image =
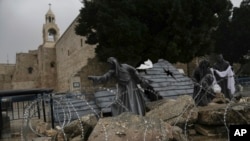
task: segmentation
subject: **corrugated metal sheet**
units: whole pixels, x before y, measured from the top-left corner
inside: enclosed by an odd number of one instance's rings
[[[70,121],[78,119],[78,116],[81,117],[88,114],[98,114],[100,113],[100,109],[99,108],[96,104],[95,101],[87,101],[80,99],[79,99],[76,97],[67,97],[69,98],[64,97],[63,100],[58,101],[54,101],[54,112],[55,122],[63,122],[65,119],[66,121],[70,120]]]
[[[152,82],[151,83],[150,85],[152,90],[162,98],[167,98],[171,97],[171,98],[182,95],[189,94],[187,95],[192,95],[193,91],[193,83],[191,79],[178,71],[172,64],[165,60],[161,59],[159,59],[157,63],[153,64],[153,68],[149,69],[143,72],[143,71],[139,73],[145,78]],[[166,73],[163,69],[171,71],[172,73],[175,78],[174,78]]]
[[[111,113],[111,106],[112,104],[115,100],[115,93],[113,93],[109,91],[98,91],[94,94],[95,96],[95,101],[98,107],[99,107],[101,112],[104,113]]]

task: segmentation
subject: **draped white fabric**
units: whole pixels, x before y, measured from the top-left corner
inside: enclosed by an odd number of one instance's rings
[[[211,68],[212,74],[214,71],[221,77],[227,77],[227,83],[228,81],[227,86],[230,91],[232,95],[233,94],[235,93],[235,86],[234,73],[231,68],[231,66],[230,66],[224,71],[219,71],[215,69]],[[213,83],[217,84],[215,77],[214,78],[215,82]]]

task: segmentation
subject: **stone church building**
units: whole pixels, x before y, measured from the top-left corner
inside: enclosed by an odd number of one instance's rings
[[[16,53],[16,64],[0,64],[0,90],[26,89],[43,88],[52,88],[56,92],[79,92],[91,89],[93,86],[92,82],[87,79],[87,75],[99,75],[104,73],[108,69],[105,63],[101,63],[95,56],[95,46],[89,45],[85,43],[86,38],[75,34],[75,27],[77,23],[77,17],[60,37],[60,30],[56,23],[56,18],[50,7],[48,11],[45,15],[45,21],[42,28],[42,33],[43,43],[39,46],[37,50],[31,50],[26,53]],[[175,66],[179,68],[183,68],[186,73],[186,68],[177,64]]]
[[[77,17],[60,37],[60,30],[56,23],[56,17],[50,7],[45,16],[45,22],[42,28],[43,39],[43,43],[39,46],[37,50],[31,50],[27,53],[16,53],[16,64],[0,64],[0,90],[23,89],[46,88],[52,88],[55,92],[77,91],[81,91],[82,87],[89,87],[93,84],[86,79],[89,74],[100,74],[105,67],[100,67],[103,63],[98,62],[95,56],[95,46],[92,46],[85,43],[85,37],[79,36],[75,34],[75,26],[77,23]]]

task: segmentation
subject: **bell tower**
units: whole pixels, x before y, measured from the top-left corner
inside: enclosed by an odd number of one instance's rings
[[[56,69],[55,65],[56,59],[56,50],[55,45],[57,42],[59,38],[59,29],[56,23],[55,16],[51,9],[51,4],[49,4],[49,9],[45,16],[45,22],[43,25],[42,33],[43,35],[43,44],[38,47],[38,56],[37,54],[38,60],[38,68],[39,72],[38,81],[41,88],[50,88],[55,89],[56,87]]]
[[[43,25],[43,45],[44,47],[53,48],[56,42],[59,38],[60,35],[58,26],[57,25],[55,22],[56,20],[55,21],[55,16],[51,9],[51,4],[49,4],[49,9],[45,16],[45,23]]]

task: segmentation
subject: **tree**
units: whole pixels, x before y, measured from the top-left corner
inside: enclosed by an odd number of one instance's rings
[[[222,23],[219,27],[217,33],[218,36],[216,40],[217,44],[216,46],[216,50],[218,53],[222,53],[231,63],[239,63],[243,64],[247,61],[246,60],[245,56],[248,55],[248,51],[250,50],[250,29],[249,24],[250,26],[250,20],[249,16],[250,12],[250,0],[243,0],[239,8],[237,7],[234,8],[232,17],[225,22]]]
[[[232,42],[232,47],[231,47],[234,52],[233,56],[235,60],[235,62],[239,62],[244,63],[245,61],[245,60],[244,56],[248,54],[248,52],[250,49],[250,29],[249,24],[250,26],[250,20],[249,16],[250,12],[250,0],[245,0],[241,2],[240,8],[234,8],[233,16],[231,26],[232,30],[231,30],[233,35]]]
[[[218,24],[218,16],[214,15],[219,15],[226,10],[228,4],[228,0],[188,0],[158,0],[156,1],[148,0],[83,0],[84,7],[80,11],[78,23],[75,30],[78,35],[86,36],[88,44],[97,44],[96,53],[102,61],[111,56],[118,58],[121,62],[125,62],[134,65],[149,58],[154,61],[160,58],[166,59],[171,62],[181,62],[186,63],[190,61],[195,57],[205,55],[212,51],[213,40],[212,40],[211,35]]]

